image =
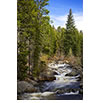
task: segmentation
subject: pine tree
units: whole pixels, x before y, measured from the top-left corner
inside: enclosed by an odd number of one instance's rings
[[[81,56],[81,63],[83,66],[83,31],[80,31],[80,37],[79,35],[80,39],[80,50],[81,54],[80,52]]]
[[[17,64],[18,72],[18,77],[19,79],[23,79],[27,76],[27,72],[28,68],[30,71],[30,63],[31,65],[30,61],[31,63],[30,56],[31,52],[30,51],[31,49],[30,44],[31,46],[31,41],[33,41],[34,31],[34,18],[36,14],[35,8],[36,10],[36,5],[34,1],[35,0],[18,0],[17,3],[17,35],[18,33],[17,38],[18,38],[17,41],[18,46],[17,47],[17,57],[18,55],[17,59],[18,63],[17,61],[18,66]],[[29,55],[29,59],[28,57]]]
[[[27,75],[27,71],[32,72],[37,75],[39,72],[39,67],[40,55],[42,48],[42,40],[44,35],[43,31],[44,31],[43,29],[45,28],[44,25],[46,21],[46,15],[50,12],[44,7],[49,4],[48,3],[49,0],[18,0],[17,3],[17,33],[18,41],[17,39],[18,44],[17,49],[18,57],[17,62],[18,60],[18,78],[22,78],[22,79]],[[23,76],[21,75],[26,74]]]
[[[66,31],[64,37],[65,38],[64,41],[64,49],[65,55],[68,55],[70,47],[71,48],[73,49],[73,36],[74,36],[73,32],[75,28],[74,19],[72,14],[72,10],[70,8],[68,18],[67,18]]]
[[[81,52],[80,41],[80,34],[76,27],[75,26],[74,20],[72,12],[72,11],[70,8],[68,18],[66,26],[66,32],[64,38],[65,36],[64,43],[64,50],[66,55],[68,55],[68,54],[70,50],[69,50],[71,47],[74,56],[80,56]]]
[[[70,8],[68,18],[66,26],[67,33],[69,31],[71,31],[75,28],[74,19],[72,14],[72,10]]]
[[[40,71],[39,65],[40,57],[40,53],[42,50],[41,46],[42,48],[42,37],[43,35],[42,30],[42,26],[44,22],[43,23],[43,19],[45,16],[46,15],[50,12],[44,7],[49,4],[48,3],[49,0],[35,0],[35,2],[37,6],[37,11],[38,11],[35,21],[36,26],[35,27],[36,31],[34,39],[35,43],[35,45],[33,46],[35,46],[33,54],[33,74],[34,76],[38,76]]]
[[[63,52],[64,47],[63,49],[63,43],[65,30],[66,29],[62,28],[59,26],[57,29],[57,55],[58,53],[60,57],[61,56]]]

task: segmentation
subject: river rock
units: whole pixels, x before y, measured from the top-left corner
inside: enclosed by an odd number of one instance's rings
[[[30,79],[31,78],[26,78],[26,81],[34,86],[35,86],[39,85],[40,84],[35,81]]]
[[[74,89],[70,88],[71,89],[65,88],[63,89],[58,89],[56,92],[56,94],[60,94],[69,93],[73,92],[74,93],[78,91],[78,89]]]
[[[53,75],[57,75],[57,73],[53,71],[49,70],[46,71],[41,73],[39,77],[39,81],[51,81],[56,80],[56,77]]]
[[[79,92],[79,94],[83,94],[83,89],[80,89]]]
[[[54,71],[53,74],[54,75],[58,75],[58,73]]]
[[[25,81],[18,81],[17,84],[17,92],[18,94],[26,92],[28,93],[35,92],[39,91],[37,89],[37,88],[32,85],[32,84]]]
[[[44,75],[40,76],[39,77],[39,81],[51,81],[56,80],[56,77],[52,76]]]
[[[79,74],[77,70],[73,69],[72,70],[69,74],[64,75],[67,76],[77,76]]]

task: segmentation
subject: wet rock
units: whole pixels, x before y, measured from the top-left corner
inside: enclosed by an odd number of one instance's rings
[[[83,82],[81,80],[80,84],[79,88],[80,86],[79,93],[79,94],[83,94]]]
[[[53,75],[57,75],[57,73],[53,71],[49,70],[46,71],[41,73],[39,77],[39,81],[51,81],[56,80],[56,77]]]
[[[54,75],[58,75],[58,73],[54,71],[53,74]]]
[[[66,88],[62,89],[64,88],[60,89],[59,88],[56,92],[56,94],[60,94],[69,93],[73,92],[74,93],[78,91],[78,89]]]
[[[83,82],[80,83],[80,88],[83,89]]]
[[[71,68],[73,69],[79,72],[79,73],[83,73],[83,69],[82,66],[78,65],[74,66]]]
[[[78,71],[77,71],[73,69],[70,73],[65,75],[66,76],[77,76],[79,74]]]
[[[37,88],[32,85],[32,84],[25,81],[18,81],[17,84],[17,92],[18,94],[28,92],[26,93],[37,92],[38,91]]]
[[[39,79],[39,81],[51,81],[56,80],[56,77],[48,76],[43,75],[45,76],[40,76]]]
[[[79,92],[79,94],[83,94],[83,89],[80,89]]]
[[[81,81],[82,79],[81,75],[80,78],[79,76],[77,81]]]
[[[40,84],[35,81],[30,79],[31,78],[26,78],[25,81],[33,85],[34,86],[36,86]]]

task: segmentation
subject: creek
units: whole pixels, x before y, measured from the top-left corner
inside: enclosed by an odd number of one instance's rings
[[[41,88],[41,92],[35,93],[24,93],[22,97],[22,99],[27,100],[82,100],[83,96],[79,91],[80,91],[80,81],[78,81],[78,80],[80,76],[80,74],[78,74],[74,76],[67,76],[67,74],[71,73],[73,70],[69,64],[63,63],[50,63],[49,65],[48,63],[48,68],[56,72],[55,76],[56,78],[56,80],[52,81],[46,81],[42,83],[41,84],[39,88]]]

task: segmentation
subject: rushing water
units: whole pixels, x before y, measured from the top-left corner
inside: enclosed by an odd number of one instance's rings
[[[57,73],[57,75],[55,75],[56,78],[57,79],[51,82],[46,82],[42,83],[41,88],[42,91],[38,93],[25,93],[23,94],[22,99],[33,100],[60,100],[58,99],[63,100],[76,100],[74,99],[78,100],[82,99],[82,94],[79,94],[79,82],[77,81],[79,76],[81,75],[73,76],[64,76],[67,74],[71,72],[72,71],[72,67],[71,69],[69,64],[61,63],[57,64],[55,63],[51,63],[47,65],[49,66],[48,67]]]

